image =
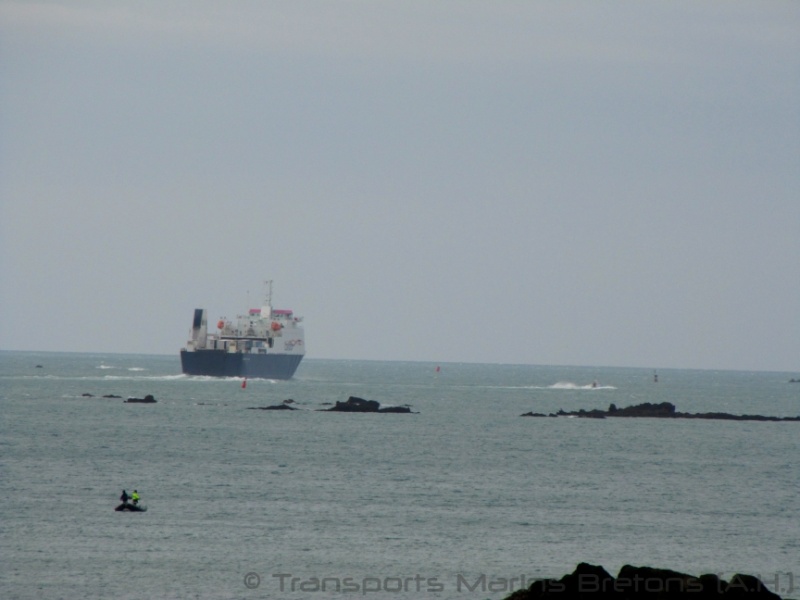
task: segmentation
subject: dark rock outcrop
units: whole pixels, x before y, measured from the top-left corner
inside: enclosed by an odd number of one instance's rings
[[[618,409],[613,404],[614,410],[609,407],[609,416],[620,417],[652,417],[663,418],[676,417],[676,406],[668,402],[664,402],[659,404],[645,403]]]
[[[157,402],[152,395],[148,394],[143,398],[134,398],[130,397],[124,402],[129,403],[155,403]]]
[[[352,412],[378,412],[381,404],[377,401],[373,400],[368,400],[352,396],[345,402],[337,401],[335,405],[327,411]]]
[[[374,400],[367,400],[352,396],[345,402],[337,401],[335,405],[329,409],[320,409],[324,411],[345,412],[374,413],[411,413],[410,407],[396,406],[381,408],[380,403]]]
[[[780,596],[771,591],[756,577],[749,575],[734,575],[728,583],[714,574],[696,576],[665,569],[624,565],[615,579],[603,567],[581,562],[573,572],[559,579],[545,579],[534,581],[528,588],[513,592],[506,600],[589,600],[593,599],[626,600],[669,600],[673,599],[710,600],[733,600],[741,598],[755,600],[780,600]]]
[[[789,421],[800,422],[800,417],[781,417],[757,415],[736,415],[718,412],[702,413],[689,413],[677,412],[675,406],[667,401],[659,404],[645,403],[619,409],[612,403],[607,411],[596,409],[588,411],[583,409],[569,412],[560,410],[547,416],[565,416],[585,418],[605,418],[610,417],[617,418],[632,417],[699,419],[731,420],[738,421]],[[541,417],[546,415],[541,413],[528,412],[520,416]]]

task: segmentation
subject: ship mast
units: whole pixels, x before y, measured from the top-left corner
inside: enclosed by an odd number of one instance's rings
[[[271,318],[272,316],[272,288],[273,280],[265,280],[266,290],[266,295],[263,308],[262,309],[262,317]]]

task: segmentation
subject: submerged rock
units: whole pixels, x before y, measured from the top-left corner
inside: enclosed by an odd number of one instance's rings
[[[248,407],[248,409],[253,410],[288,410],[293,411],[297,409],[285,403],[276,405],[259,407]]]

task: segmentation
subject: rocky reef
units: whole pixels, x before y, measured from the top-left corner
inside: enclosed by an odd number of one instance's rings
[[[317,409],[317,412],[336,412],[359,413],[411,413],[416,414],[407,406],[391,406],[381,407],[380,402],[373,400],[368,400],[354,396],[350,396],[347,401],[338,401],[331,408]],[[285,400],[280,404],[268,406],[254,407],[248,407],[249,410],[299,410],[292,406],[294,400]],[[321,404],[324,405],[330,405],[329,401]]]
[[[139,398],[129,397],[124,403],[155,403],[157,402],[152,395],[148,394],[143,398]]]
[[[726,581],[716,574],[707,574],[696,576],[665,569],[624,565],[615,578],[602,567],[581,562],[573,572],[558,579],[545,579],[534,581],[528,588],[513,592],[506,600],[589,600],[593,599],[624,600],[665,600],[670,599],[713,600],[781,600],[781,596],[773,592],[757,576],[737,574]],[[781,593],[792,591],[792,580],[787,578],[785,590],[781,584]],[[776,577],[774,584],[780,585],[780,580]]]
[[[358,397],[350,396],[346,402],[337,401],[335,405],[328,409],[319,409],[328,412],[348,412],[371,413],[412,413],[411,408],[404,406],[393,406],[381,408],[380,403],[374,400],[366,400]]]
[[[692,413],[677,412],[674,404],[667,402],[657,404],[645,403],[622,408],[618,408],[612,403],[606,411],[598,409],[589,410],[567,411],[560,410],[556,413],[545,414],[532,412],[526,413],[520,416],[539,417],[556,417],[561,416],[585,418],[628,417],[664,418],[685,419],[704,419],[746,421],[789,421],[800,422],[800,416],[794,417],[782,417],[758,415],[736,415],[722,412]]]

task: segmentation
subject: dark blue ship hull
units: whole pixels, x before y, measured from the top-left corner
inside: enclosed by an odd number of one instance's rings
[[[183,373],[189,375],[223,377],[234,377],[276,379],[283,380],[290,379],[294,374],[304,355],[276,354],[252,354],[232,353],[221,350],[209,349],[192,351],[181,350],[180,354]]]

